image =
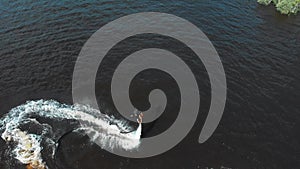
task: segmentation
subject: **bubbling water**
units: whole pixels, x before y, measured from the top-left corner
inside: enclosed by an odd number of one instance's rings
[[[52,147],[52,158],[54,157],[56,148],[58,143],[53,134],[52,126],[39,120],[39,118],[52,119],[56,121],[69,120],[74,120],[80,122],[72,130],[75,132],[83,132],[89,135],[92,141],[96,141],[102,148],[109,149],[122,149],[127,151],[131,151],[137,149],[140,143],[141,130],[141,123],[135,131],[126,121],[115,119],[114,117],[103,114],[99,111],[85,105],[66,105],[53,100],[39,100],[37,101],[29,101],[24,104],[14,108],[5,116],[0,120],[0,129],[2,139],[9,143],[14,143],[8,145],[12,147],[12,153],[15,159],[26,165],[27,163],[27,168],[40,169],[44,169],[48,168],[42,157],[41,153],[43,149],[41,145],[42,140],[46,140],[48,144]],[[35,125],[39,127],[31,127],[35,129],[40,128],[40,131],[34,132],[26,131],[22,126],[27,124]]]

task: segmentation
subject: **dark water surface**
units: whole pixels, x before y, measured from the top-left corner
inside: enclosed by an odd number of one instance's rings
[[[39,1],[27,0],[21,1],[1,0],[0,8],[0,114],[4,115],[12,108],[30,99],[54,99],[72,105],[71,83],[74,64],[82,46],[93,33],[108,22],[128,14],[151,11],[170,13],[186,19],[202,29],[212,42],[221,57],[227,77],[228,89],[228,96],[224,114],[219,126],[211,138],[203,144],[198,144],[197,140],[208,111],[210,100],[210,86],[207,74],[203,65],[186,46],[173,39],[152,34],[140,35],[129,38],[116,45],[108,54],[101,66],[96,82],[96,92],[101,110],[107,113],[116,112],[110,94],[110,84],[113,71],[124,58],[133,52],[144,48],[157,47],[172,51],[182,58],[192,69],[198,82],[201,95],[200,115],[193,129],[181,143],[171,150],[161,155],[145,159],[129,159],[113,155],[90,143],[88,138],[71,133],[65,136],[58,148],[55,162],[56,168],[121,169],[176,169],[217,168],[223,167],[245,169],[262,169],[277,168],[295,169],[300,168],[300,60],[300,16],[282,16],[272,7],[259,6],[255,0],[218,0],[180,1],[91,1]],[[141,73],[133,80],[130,92],[133,103],[140,109],[148,108],[147,98],[149,91],[154,88],[161,88],[167,93],[168,105],[163,115],[153,123],[145,125],[143,137],[153,136],[167,129],[175,119],[179,108],[179,91],[173,79],[166,74],[156,70],[149,70]],[[18,161],[6,161],[7,152],[5,142],[0,140],[0,168],[20,168]]]

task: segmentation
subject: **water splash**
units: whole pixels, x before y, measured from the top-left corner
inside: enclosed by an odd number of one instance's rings
[[[66,105],[53,100],[40,100],[36,101],[29,101],[24,104],[14,108],[4,117],[0,120],[0,129],[2,139],[6,141],[12,148],[12,155],[23,164],[27,164],[27,168],[38,169],[44,169],[48,168],[42,157],[41,153],[43,149],[41,145],[42,140],[46,140],[48,146],[52,147],[52,158],[54,157],[57,144],[58,136],[53,131],[51,125],[41,120],[41,118],[54,120],[58,122],[64,120],[74,120],[79,122],[71,129],[76,132],[84,132],[89,134],[89,136],[93,135],[92,140],[93,141],[97,140],[97,143],[101,143],[101,148],[112,149],[123,149],[129,151],[137,149],[140,143],[141,129],[141,123],[135,131],[126,121],[116,119],[112,116],[105,115],[94,109],[88,106],[82,105]],[[32,131],[28,126],[34,126]]]

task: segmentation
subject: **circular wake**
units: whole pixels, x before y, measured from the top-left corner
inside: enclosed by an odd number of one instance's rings
[[[11,154],[20,162],[27,165],[27,168],[42,169],[48,168],[42,157],[43,146],[41,144],[44,140],[51,149],[52,153],[51,157],[54,158],[58,141],[65,131],[58,129],[58,131],[54,131],[54,125],[49,121],[55,121],[56,124],[66,120],[69,121],[71,131],[78,132],[83,132],[93,136],[92,141],[97,140],[101,147],[107,149],[122,149],[128,151],[133,151],[139,148],[141,132],[141,122],[135,131],[126,121],[116,119],[112,116],[109,116],[101,113],[97,110],[85,105],[66,105],[53,100],[39,100],[37,101],[29,101],[24,104],[14,108],[5,116],[0,120],[0,129],[2,139],[6,141],[11,149]],[[77,121],[81,123],[73,123]]]

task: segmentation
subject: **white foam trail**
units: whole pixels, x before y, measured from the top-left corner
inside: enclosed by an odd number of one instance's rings
[[[42,169],[47,167],[41,156],[42,147],[41,146],[41,142],[44,134],[48,133],[46,129],[40,135],[29,133],[20,129],[20,125],[30,122],[42,125],[34,117],[40,117],[59,120],[67,119],[80,121],[80,125],[74,130],[79,131],[84,131],[92,137],[92,141],[94,141],[103,148],[107,148],[111,149],[120,148],[126,150],[137,149],[140,143],[141,130],[141,124],[136,130],[132,132],[132,128],[124,121],[115,119],[114,117],[102,114],[97,110],[93,109],[88,106],[80,105],[66,105],[53,100],[39,100],[37,101],[28,101],[27,103],[12,109],[0,122],[0,131],[4,131],[1,136],[6,142],[12,142],[16,144],[12,152],[17,160],[18,160],[24,164],[28,164],[32,168]],[[51,141],[55,144],[55,140]]]
[[[10,131],[6,131],[2,134],[2,138],[6,141],[10,142],[11,141],[18,143],[13,151],[13,155],[14,154],[16,159],[17,159],[24,164],[29,164],[33,167],[31,168],[36,168],[41,169],[46,168],[46,166],[41,157],[41,151],[40,140],[42,140],[38,136],[33,134],[29,134],[26,132],[19,129],[14,129]]]

